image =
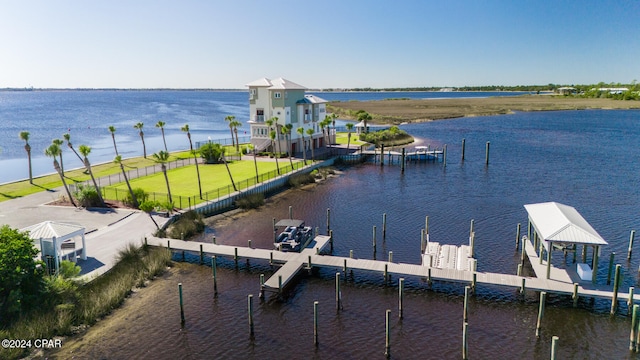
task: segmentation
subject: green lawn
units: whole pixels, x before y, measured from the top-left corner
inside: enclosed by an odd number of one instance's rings
[[[346,132],[337,132],[336,135],[336,142],[337,144],[346,145],[348,142],[348,133]],[[350,144],[360,146],[368,143],[361,141],[358,139],[358,135],[354,132],[352,132],[351,135],[351,140]]]
[[[234,191],[231,185],[231,180],[224,164],[201,164],[199,168],[204,200],[199,199],[198,180],[195,165],[185,166],[167,171],[174,204],[181,208],[179,196],[192,198],[193,204],[201,202],[207,199],[214,199]],[[242,189],[255,184],[256,171],[253,160],[244,160],[229,162],[229,168],[237,187]],[[130,180],[132,188],[140,188],[149,193],[157,193],[155,200],[166,201],[167,189],[164,174],[160,172],[152,175]],[[127,194],[128,190],[125,182],[108,187],[103,187],[106,199],[121,199]],[[270,177],[276,176],[276,162],[265,162],[257,161],[258,171],[261,176],[261,181],[266,180],[266,174],[271,172]],[[290,170],[290,164],[288,159],[279,159],[278,163],[282,174]],[[299,166],[303,162],[298,160],[293,162]],[[182,207],[186,206],[187,200],[183,199]]]

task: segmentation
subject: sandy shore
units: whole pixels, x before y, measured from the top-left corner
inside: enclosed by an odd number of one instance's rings
[[[364,110],[372,114],[375,122],[385,123],[422,122],[443,119],[477,116],[484,116],[513,113],[519,111],[548,111],[598,109],[640,109],[640,101],[627,101],[607,99],[575,98],[560,96],[536,95],[526,95],[524,96],[477,98],[433,99],[415,100],[394,100],[331,102],[329,111],[334,111],[342,118],[354,118],[350,115],[359,110]]]

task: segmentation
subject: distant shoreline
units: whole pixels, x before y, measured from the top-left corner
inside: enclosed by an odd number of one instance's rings
[[[365,110],[373,116],[373,123],[390,123],[394,124],[424,122],[465,117],[486,116],[509,114],[519,111],[525,112],[532,111],[552,111],[602,109],[619,109],[623,110],[640,109],[640,101],[591,98],[577,98],[560,96],[540,95],[525,95],[519,96],[476,98],[418,99],[396,99],[365,101],[331,102],[328,106],[328,110],[337,113],[340,118],[356,120],[355,113],[359,110]]]

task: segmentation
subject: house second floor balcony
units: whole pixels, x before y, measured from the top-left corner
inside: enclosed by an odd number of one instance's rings
[[[253,115],[250,120],[249,122],[258,123],[264,123],[265,121],[265,116],[263,115]]]

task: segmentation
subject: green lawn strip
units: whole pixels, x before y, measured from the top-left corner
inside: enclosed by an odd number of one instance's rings
[[[348,142],[348,133],[346,132],[337,132],[336,135],[336,142],[337,144],[346,145]],[[355,132],[351,132],[351,140],[350,144],[359,146],[363,145],[368,143],[359,140],[358,136]]]
[[[204,200],[199,199],[196,169],[194,165],[186,166],[167,171],[174,204],[181,208],[179,196],[186,197],[192,197],[192,201],[196,203],[226,195],[234,191],[227,171],[224,164],[205,164],[199,166],[200,175]],[[163,174],[160,172],[155,174],[135,179],[130,181],[132,188],[141,188],[151,195],[149,200],[166,201],[167,188],[165,179]],[[237,187],[242,189],[255,184],[255,166],[252,160],[228,162],[229,167]],[[105,188],[105,199],[121,199],[129,192],[125,182]],[[276,162],[259,162],[257,163],[259,175],[272,172],[274,177],[276,174]],[[281,159],[278,164],[282,173],[290,167],[288,159]],[[187,206],[187,199],[183,199],[182,207]],[[298,159],[294,164],[302,162]],[[114,189],[117,189],[117,198],[116,193]]]
[[[24,180],[0,185],[0,201],[4,201],[25,196],[39,192],[53,189],[62,186],[59,174],[53,174],[37,177],[33,179],[33,185],[30,184],[28,180]],[[92,165],[92,170],[96,178],[106,176],[120,172],[120,167],[112,162],[107,163]],[[157,164],[153,161],[151,155],[147,159],[139,157],[122,160],[126,169],[142,168]],[[68,183],[82,182],[90,179],[89,175],[84,174],[85,168],[80,168],[64,172]],[[173,152],[171,159],[173,161],[192,157],[189,151]],[[54,171],[52,164],[51,170]]]

